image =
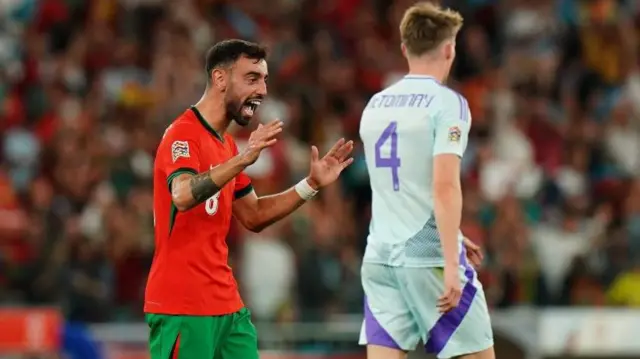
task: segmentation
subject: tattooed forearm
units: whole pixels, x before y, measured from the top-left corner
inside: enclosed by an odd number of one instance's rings
[[[187,174],[182,174],[173,179],[171,186],[172,200],[178,211],[185,211],[195,207],[214,195],[246,167],[237,156],[207,171],[195,175]]]
[[[220,191],[220,187],[213,181],[210,175],[209,171],[193,176],[190,180],[190,188],[192,196],[196,204],[202,203],[215,194]]]

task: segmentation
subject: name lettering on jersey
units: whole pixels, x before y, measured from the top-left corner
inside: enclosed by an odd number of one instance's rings
[[[461,130],[459,127],[455,126],[449,128],[448,137],[449,141],[452,142],[457,143],[460,141],[461,137]]]
[[[398,95],[377,95],[372,98],[366,108],[374,109],[377,108],[427,108],[431,103],[435,96],[427,94],[400,94]]]
[[[172,154],[172,159],[174,163],[180,158],[189,158],[190,154],[189,145],[187,141],[174,141],[171,146]]]

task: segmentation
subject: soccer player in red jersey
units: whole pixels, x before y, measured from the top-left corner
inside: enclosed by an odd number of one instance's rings
[[[242,170],[256,161],[261,151],[275,143],[276,137],[283,129],[280,120],[259,126],[251,135],[246,148],[240,153],[233,139],[226,131],[232,121],[244,126],[250,123],[255,110],[267,93],[267,77],[266,52],[260,45],[240,40],[226,40],[213,45],[206,57],[207,88],[200,101],[182,114],[168,127],[158,148],[154,168],[154,198],[155,252],[146,289],[144,309],[150,329],[150,359],[209,359],[258,359],[256,330],[239,295],[237,285],[228,262],[228,250],[226,241],[232,215],[249,230],[258,231],[285,217],[314,196],[320,188],[334,182],[352,160],[349,156],[353,148],[352,141],[339,140],[323,158],[319,158],[316,146],[311,149],[310,174],[295,186],[279,194],[258,197],[253,190],[250,179]]]

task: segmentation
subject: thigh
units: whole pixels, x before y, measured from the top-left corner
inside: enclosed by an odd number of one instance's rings
[[[424,343],[428,342],[430,330],[434,327],[440,316],[437,306],[438,297],[443,293],[443,272],[442,268],[398,268],[398,279],[401,284],[401,289],[403,296],[408,303],[408,307],[416,321],[416,324],[419,328],[420,336]]]
[[[214,359],[233,359],[237,358],[250,359],[259,359],[258,347],[257,332],[255,327],[251,320],[251,313],[246,307],[232,315],[232,324]]]
[[[362,270],[362,283],[365,294],[364,313],[364,318],[359,341],[360,345],[374,345],[406,351],[415,349],[420,337],[420,332],[414,318],[403,297],[396,277],[395,268],[382,265],[364,263]]]
[[[437,301],[444,289],[443,268],[402,268],[400,278],[404,284],[403,288],[410,307],[418,322],[425,344],[426,351],[435,354],[439,357],[446,358],[477,352],[485,349],[491,346],[493,342],[490,322],[484,293],[475,273],[470,267],[460,267],[460,274],[462,289],[462,294],[459,305],[449,313],[439,314],[437,307]]]
[[[218,341],[214,339],[221,335],[221,329],[216,320],[216,317],[202,316],[187,316],[173,315],[147,314],[146,319],[150,329],[150,337],[149,342],[151,359],[205,359],[209,358],[213,359]]]

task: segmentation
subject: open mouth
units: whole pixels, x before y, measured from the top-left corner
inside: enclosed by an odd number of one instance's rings
[[[247,117],[251,117],[257,109],[260,104],[261,104],[262,100],[260,99],[254,99],[246,101],[243,105],[241,111],[243,116]]]

